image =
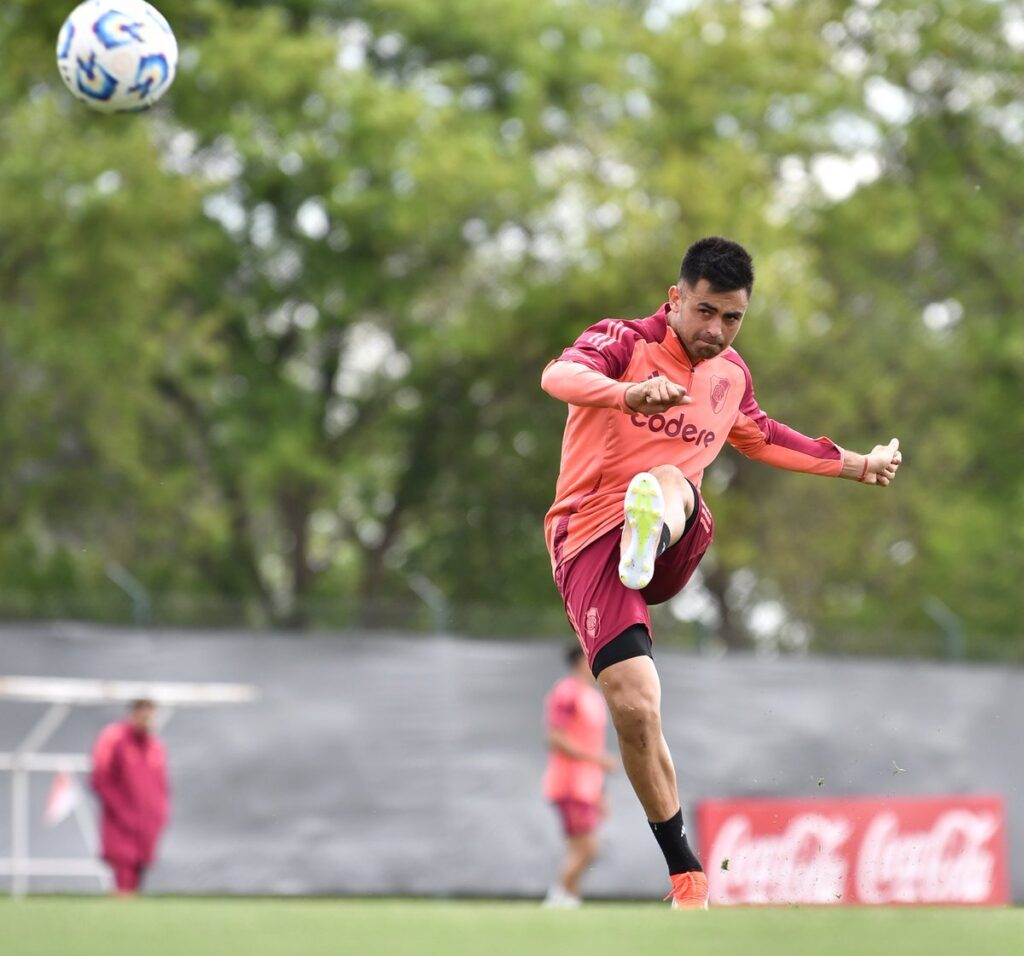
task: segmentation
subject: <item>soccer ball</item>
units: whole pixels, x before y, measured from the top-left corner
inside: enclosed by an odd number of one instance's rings
[[[63,24],[57,42],[57,64],[64,83],[75,97],[100,112],[123,112],[144,110],[151,106],[163,95],[173,82],[177,60],[177,44],[170,26],[160,12],[144,0],[87,0],[73,10]]]

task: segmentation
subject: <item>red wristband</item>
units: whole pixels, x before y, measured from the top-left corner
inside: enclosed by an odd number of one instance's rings
[[[858,479],[859,482],[864,482],[868,470],[869,460],[867,456],[865,456],[864,461],[864,465],[861,473]]]

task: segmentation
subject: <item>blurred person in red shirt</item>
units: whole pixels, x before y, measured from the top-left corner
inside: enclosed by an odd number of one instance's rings
[[[599,847],[597,829],[606,812],[604,793],[604,776],[617,768],[617,759],[605,750],[607,711],[603,696],[596,688],[595,681],[582,648],[578,644],[570,647],[565,656],[571,673],[556,683],[546,698],[545,709],[547,736],[550,753],[544,780],[544,793],[559,813],[566,841],[566,854],[557,880],[544,898],[547,906],[573,908],[581,904],[580,879],[597,855]]]
[[[153,861],[157,842],[168,817],[169,801],[165,747],[153,732],[155,705],[152,700],[141,699],[131,702],[126,719],[108,725],[102,730],[93,747],[91,784],[101,804],[101,856],[112,868],[117,894],[133,895],[139,891],[145,873]]]

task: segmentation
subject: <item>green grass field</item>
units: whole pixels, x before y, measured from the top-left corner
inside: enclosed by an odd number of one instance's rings
[[[329,900],[148,898],[131,900],[50,897],[0,901],[0,953],[4,956],[288,956],[377,956],[514,956],[631,956],[635,954],[837,956],[875,954],[899,956],[1021,956],[1024,952],[1024,909],[930,909],[750,908],[677,913],[653,904],[593,903],[577,911],[549,911],[531,903],[400,900]]]

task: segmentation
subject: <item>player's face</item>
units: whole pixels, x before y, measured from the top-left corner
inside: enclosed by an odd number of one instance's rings
[[[155,708],[149,704],[144,704],[134,708],[131,712],[131,722],[138,730],[146,732],[151,730],[154,723],[155,713]]]
[[[749,296],[745,288],[722,293],[713,291],[707,280],[701,279],[692,288],[682,281],[669,289],[670,312],[668,318],[669,323],[681,341],[690,359],[694,362],[715,357],[730,345],[737,334],[749,302]]]

